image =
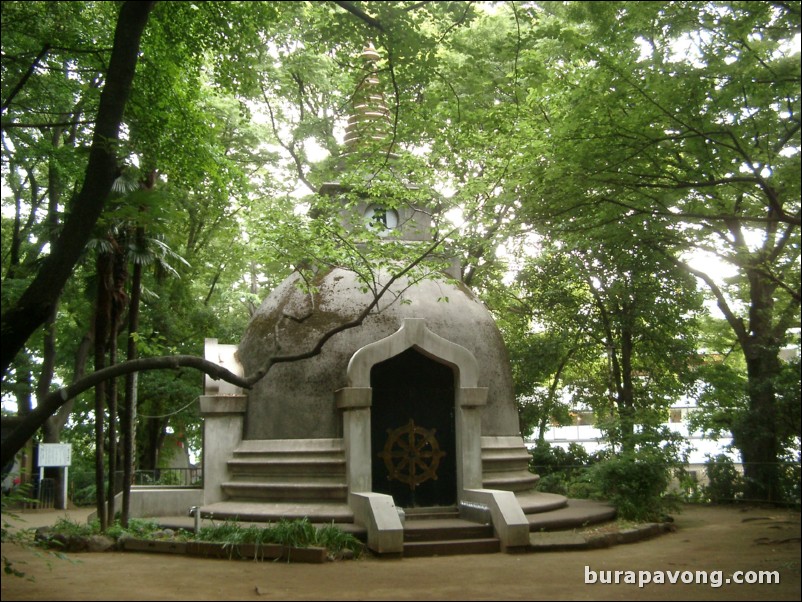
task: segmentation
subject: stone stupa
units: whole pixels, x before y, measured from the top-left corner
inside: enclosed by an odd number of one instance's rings
[[[249,392],[209,378],[200,406],[205,420],[203,515],[265,521],[292,517],[355,524],[366,531],[369,547],[378,552],[402,553],[405,530],[417,514],[444,512],[461,520],[490,525],[503,550],[527,546],[530,526],[526,514],[564,505],[565,498],[533,491],[538,478],[528,470],[529,454],[520,433],[507,350],[491,314],[464,283],[447,275],[412,283],[400,278],[361,325],[332,336],[317,357],[277,365]],[[353,320],[374,298],[352,271],[336,267],[318,269],[312,292],[303,292],[298,272],[290,276],[267,297],[252,318],[238,347],[207,339],[206,358],[248,375],[261,368],[270,356],[308,352],[328,330]],[[387,206],[369,193],[342,207],[343,223],[376,229],[376,237],[391,234],[395,240],[421,241],[431,237],[430,208],[410,202]],[[347,165],[353,165],[362,144],[385,140],[391,124],[377,73],[379,56],[371,46],[362,53],[367,69],[355,96],[346,136]],[[320,191],[334,202],[349,188],[336,181],[323,184]]]

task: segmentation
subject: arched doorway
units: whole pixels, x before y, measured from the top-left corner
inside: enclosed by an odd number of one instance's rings
[[[455,379],[453,369],[424,355],[414,348],[410,348],[397,355],[374,365],[369,373],[372,392],[371,423],[371,460],[373,491],[392,495],[396,505],[403,507],[420,507],[454,505],[457,499],[457,468],[455,418]]]

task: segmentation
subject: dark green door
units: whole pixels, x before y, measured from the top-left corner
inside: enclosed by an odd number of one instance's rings
[[[374,366],[371,372],[371,384],[373,392],[371,414],[373,491],[391,495],[399,507],[421,507],[451,505],[456,504],[456,458],[454,404],[454,374],[451,368],[427,357],[414,349],[410,349]]]

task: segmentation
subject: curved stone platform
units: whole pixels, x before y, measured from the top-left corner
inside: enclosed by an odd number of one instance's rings
[[[660,527],[649,525],[621,531],[614,525],[591,532],[586,531],[589,526],[610,523],[615,517],[615,509],[609,505],[598,501],[569,499],[561,495],[528,490],[516,496],[529,524],[530,542],[526,549],[532,551],[584,549],[632,542],[662,532]],[[410,509],[404,528],[404,556],[490,553],[499,551],[499,541],[493,535],[492,526],[469,522],[454,508]],[[313,523],[322,524],[332,523],[364,540],[367,536],[366,529],[354,523],[354,514],[346,504],[329,502],[307,503],[292,502],[224,501],[200,507],[203,522],[225,520],[255,524],[307,518]],[[161,523],[174,527],[191,528],[194,519],[182,517],[171,519],[158,519]],[[477,534],[477,529],[483,530],[480,538]]]
[[[529,510],[526,515],[530,525],[529,545],[521,550],[530,552],[573,551],[601,548],[641,541],[674,530],[672,523],[646,523],[622,529],[614,522],[615,510],[607,504],[590,500],[567,499],[559,495],[537,492],[517,496]],[[498,541],[492,537],[492,532],[476,532],[490,527],[464,521],[455,510],[450,517],[445,513],[412,513],[407,515],[404,556],[492,553],[499,551]],[[353,514],[345,504],[274,504],[238,502],[222,502],[202,507],[202,526],[221,520],[235,520],[251,525],[258,525],[283,519],[309,518],[311,522],[319,524],[334,522],[342,529],[364,540],[366,534],[365,529],[353,523]],[[191,530],[194,526],[194,518],[186,516],[153,519],[165,527]]]
[[[537,552],[564,551],[574,551],[604,548],[622,544],[634,543],[655,537],[661,534],[675,531],[674,523],[645,523],[624,529],[612,528],[606,531],[601,530],[597,531],[589,530],[585,532],[567,531],[551,531],[535,533],[530,533],[530,544],[526,551]]]
[[[616,509],[608,504],[592,500],[572,499],[567,499],[565,504],[561,507],[547,511],[534,513],[526,513],[530,526],[530,531],[551,531],[575,529],[614,520],[616,516]]]

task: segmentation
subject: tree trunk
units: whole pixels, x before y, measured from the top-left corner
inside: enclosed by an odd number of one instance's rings
[[[141,469],[154,472],[158,470],[159,458],[159,452],[165,436],[164,432],[167,424],[167,419],[161,418],[150,418],[144,422],[143,436],[144,434],[144,444],[140,449],[140,460],[139,464]],[[155,408],[158,413],[160,406],[158,403]]]
[[[105,253],[99,253],[97,261],[97,280],[95,330],[95,371],[105,368],[106,352],[106,344],[108,340],[108,332],[110,324],[110,310],[109,280],[112,267],[112,255]],[[105,381],[97,384],[95,388],[95,442],[97,515],[100,521],[101,531],[105,532],[108,525],[106,509],[104,456],[105,440],[104,426],[106,406],[107,385]]]
[[[563,371],[574,354],[575,349],[571,349],[563,356],[551,382],[549,387],[546,407],[543,412],[538,426],[539,430],[538,441],[541,444],[545,442],[545,437],[548,421],[556,404],[555,400],[557,395],[557,388],[561,380]]]
[[[55,364],[56,348],[56,322],[58,303],[53,309],[44,326],[42,356],[43,360],[39,377],[36,387],[36,395],[38,401],[44,399],[49,392],[52,382]],[[63,470],[57,467],[47,467],[44,472],[45,477],[53,480],[55,495],[54,501],[57,508],[66,508],[67,499],[64,499]],[[42,443],[60,443],[61,428],[52,428],[58,426],[54,416],[43,425]]]
[[[634,389],[632,377],[633,369],[632,363],[633,343],[632,333],[625,328],[621,335],[621,355],[620,366],[616,375],[619,380],[618,401],[621,443],[623,452],[635,452],[635,425],[638,419],[636,415]],[[624,316],[625,321],[628,316]]]
[[[222,379],[244,389],[250,389],[255,381],[238,376],[218,364],[195,356],[178,355],[149,358],[141,358],[96,371],[76,382],[52,392],[33,409],[28,416],[24,417],[20,422],[0,444],[0,459],[3,465],[12,459],[15,454],[23,448],[26,443],[45,422],[71,399],[95,386],[99,383],[135,372],[154,370],[174,370],[184,366],[202,371],[213,379]]]
[[[114,238],[113,277],[111,295],[111,326],[109,350],[109,365],[117,365],[118,350],[117,346],[119,332],[127,302],[126,288],[128,279],[127,231]],[[118,490],[117,485],[117,471],[119,462],[118,451],[118,379],[113,379],[109,381],[110,387],[110,392],[108,400],[109,418],[109,524],[113,523],[115,511],[115,497]]]
[[[123,485],[122,517],[121,521],[123,526],[127,526],[130,512],[130,493],[133,480],[136,436],[137,388],[137,373],[131,373],[126,378],[126,383],[122,429],[124,445],[123,462],[124,466]],[[142,269],[141,262],[136,262],[133,269],[129,310],[129,318],[127,344],[127,360],[136,359],[137,353],[135,337],[138,332],[140,295],[141,291]],[[137,246],[144,235],[142,229],[137,228]]]
[[[775,307],[775,294],[777,284],[766,271],[764,263],[765,256],[753,255],[737,266],[745,272],[749,282],[749,315],[748,326],[731,308],[725,296],[711,277],[704,273],[684,266],[686,270],[705,281],[717,298],[718,305],[736,336],[745,358],[747,370],[749,404],[746,411],[734,417],[732,425],[733,444],[741,453],[746,484],[745,496],[751,501],[777,501],[781,498],[779,461],[780,451],[780,427],[778,423],[775,381],[781,370],[779,355],[782,340],[787,329],[798,324],[791,313],[779,315]],[[734,239],[743,241],[743,234],[736,223],[731,229]],[[739,249],[746,254],[748,250],[742,241]]]
[[[123,526],[127,526],[130,512],[130,495],[134,474],[134,468],[136,433],[137,393],[138,374],[132,373],[126,377],[124,408],[122,420],[122,431],[124,444],[123,463],[123,493],[121,522]],[[138,330],[142,275],[142,265],[141,261],[134,262],[129,303],[127,349],[127,361],[134,360],[137,356],[136,337]],[[135,229],[135,246],[141,252],[146,246],[144,228],[140,226]],[[155,182],[155,171],[145,183],[145,188],[152,188]]]
[[[59,443],[62,432],[74,407],[75,399],[71,398],[54,413],[42,426],[44,443]],[[76,354],[73,371],[73,381],[79,380],[84,376],[87,359],[93,343],[93,334],[91,330],[82,339]],[[63,472],[57,469],[52,469],[57,471],[58,476],[56,482],[56,502],[59,507],[66,507],[67,500],[63,499],[64,489],[62,482]],[[43,400],[44,396],[39,396],[38,400]]]
[[[749,330],[743,333],[740,340],[747,366],[749,405],[747,415],[737,421],[733,429],[733,441],[741,452],[744,468],[746,500],[779,501],[781,497],[779,479],[779,456],[780,450],[776,409],[775,381],[780,372],[779,343],[775,337],[775,312],[774,293],[777,286],[767,278],[760,263],[757,268],[750,266],[746,269],[749,282],[750,301],[749,314]]]
[[[108,488],[107,521],[109,525],[113,524],[115,512],[116,479],[117,465],[117,398],[118,392],[117,379],[110,379],[108,383],[107,405],[109,418],[108,419]],[[116,342],[118,331],[116,322],[117,318],[116,309],[112,311],[111,328],[109,339],[109,366],[117,365],[117,347]]]
[[[747,355],[747,367],[749,394],[749,409],[745,416],[737,421],[733,429],[733,442],[740,451],[744,466],[745,488],[745,498],[749,501],[763,501],[772,502],[781,500],[779,477],[779,447],[776,409],[775,380],[781,370],[777,353],[767,349],[763,352],[752,350]]]

